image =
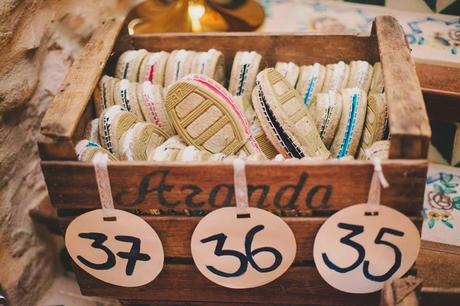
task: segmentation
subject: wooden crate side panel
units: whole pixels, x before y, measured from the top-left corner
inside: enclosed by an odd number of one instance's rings
[[[283,275],[273,282],[262,287],[250,289],[230,289],[219,286],[206,279],[193,265],[179,264],[166,264],[163,270],[155,280],[145,286],[134,288],[125,288],[103,283],[77,267],[76,268],[77,279],[83,294],[120,298],[124,299],[128,298],[147,301],[177,301],[179,305],[189,301],[200,302],[216,302],[225,301],[240,304],[248,303],[265,304],[269,302],[274,304],[297,305],[378,305],[379,293],[359,295],[343,293],[329,286],[321,277],[314,266],[293,266]]]
[[[426,158],[431,131],[424,103],[419,81],[415,69],[415,64],[411,56],[409,47],[405,39],[405,35],[402,28],[394,17],[388,16],[377,16],[372,31],[373,35],[376,35],[384,79],[386,100],[388,104],[390,132],[392,136],[391,141],[390,154],[390,158],[405,158],[409,159]]]
[[[352,204],[363,203],[367,200],[369,186],[373,168],[370,162],[356,161],[300,162],[280,162],[248,163],[246,169],[249,192],[249,205],[274,211],[327,212],[335,211]],[[202,210],[209,211],[225,206],[234,206],[233,173],[232,166],[213,163],[186,164],[182,163],[144,163],[120,162],[108,166],[115,206],[122,209],[157,209],[182,211],[186,208],[190,211]],[[42,162],[42,168],[52,203],[55,207],[72,209],[81,208],[98,208],[100,205],[93,167],[90,163],[74,162]],[[412,215],[419,215],[424,191],[427,163],[422,160],[409,161],[396,160],[383,162],[383,170],[391,186],[382,192],[382,203]]]

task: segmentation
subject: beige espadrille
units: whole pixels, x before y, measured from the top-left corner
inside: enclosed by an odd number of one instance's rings
[[[338,128],[330,149],[333,156],[340,158],[349,155],[354,156],[357,151],[363,128],[365,119],[367,104],[367,96],[361,88],[347,88],[341,91],[342,101],[342,113]]]
[[[162,52],[156,52],[150,53],[145,56],[140,66],[139,73],[139,77],[137,81],[141,83],[145,81],[151,82],[153,84],[164,86],[164,79],[167,62],[169,56],[169,52],[160,51]]]
[[[119,146],[119,141],[122,135],[134,124],[138,121],[138,117],[132,113],[126,111],[122,111],[121,106],[117,105],[108,108],[103,112],[99,120],[99,130],[101,145],[118,158]]]
[[[279,72],[272,68],[268,68],[259,73],[257,77],[257,87],[256,85],[258,99],[253,100],[255,111],[268,138],[275,148],[286,157],[292,157],[301,158],[305,156],[316,157],[327,159],[330,155],[320,137],[314,121],[308,110],[304,105],[301,96]]]
[[[212,153],[217,153],[221,152],[226,155],[230,155],[242,150],[252,153],[260,152],[260,147],[250,132],[247,120],[238,106],[233,100],[229,93],[219,84],[211,79],[200,75],[189,75],[189,76],[174,84],[169,89],[166,98],[166,107],[169,117],[177,132],[189,145],[193,145],[202,150],[206,150]]]
[[[211,49],[206,52],[198,52],[196,53],[192,62],[191,71],[192,74],[200,74],[210,78],[223,85],[225,84],[225,63],[223,53],[215,49]]]
[[[345,88],[348,81],[350,69],[349,66],[342,61],[335,64],[328,64],[326,67],[326,74],[323,86],[320,92],[329,92],[330,90],[335,91],[339,91]]]
[[[387,113],[387,105],[385,95],[381,93],[382,94],[369,94],[368,99],[366,117],[363,131],[361,139],[359,157],[361,159],[366,159],[365,151],[375,142],[379,141],[383,139],[387,123],[388,114]]]
[[[245,96],[250,97],[253,89],[255,85],[256,77],[259,71],[262,57],[261,55],[254,51],[238,51],[235,56],[232,67],[230,80],[229,83],[229,91],[232,96]]]
[[[173,136],[175,132],[174,128],[170,121],[166,111],[164,95],[163,94],[163,87],[159,85],[153,84],[147,81],[137,86],[137,99],[142,113],[145,120],[154,124],[164,131],[168,136]]]
[[[296,88],[299,93],[303,99],[303,103],[310,109],[315,109],[314,105],[314,98],[317,93],[321,92],[324,82],[326,74],[326,70],[324,66],[316,62],[315,64],[307,66],[301,66],[300,69],[299,76]]]
[[[171,85],[185,76],[191,73],[191,66],[193,59],[195,55],[195,52],[182,49],[180,50],[174,50],[169,56],[166,67],[165,71],[165,75],[164,86],[167,87]]]
[[[121,79],[128,79],[129,81],[136,82],[138,81],[140,66],[145,57],[149,54],[146,50],[143,49],[139,50],[130,50],[123,53],[119,58],[116,66],[115,73],[115,77]]]
[[[373,70],[372,66],[366,61],[359,60],[357,61],[353,61],[349,64],[350,70],[348,81],[346,87],[349,88],[360,88],[367,94],[371,85]]]
[[[380,62],[378,62],[374,64],[373,68],[373,72],[372,79],[369,91],[369,94],[383,93],[384,91],[384,82],[383,78],[382,67]]]
[[[115,83],[114,94],[115,105],[116,104],[121,106],[122,110],[131,112],[135,114],[140,120],[144,120],[137,98],[137,83],[128,81],[127,79],[123,79]]]
[[[177,156],[180,151],[186,148],[186,145],[178,135],[172,137],[167,140],[162,144],[154,149],[148,152],[148,160],[151,161],[161,162],[164,161],[175,161]]]
[[[383,140],[373,143],[366,151],[370,152],[368,156],[366,153],[366,159],[371,159],[369,158],[376,157],[382,159],[380,160],[385,160],[389,158],[389,154],[390,142],[389,140]]]
[[[316,126],[318,129],[321,138],[327,148],[330,148],[331,144],[333,140],[339,124],[341,118],[342,112],[342,99],[341,95],[337,92],[333,91],[329,91],[328,93],[321,93],[317,94],[316,99],[316,108],[315,112]]]
[[[106,75],[104,75],[99,82],[94,91],[93,96],[93,100],[96,113],[97,116],[100,116],[105,109],[115,104],[114,97],[114,88],[116,79]]]
[[[100,152],[106,154],[108,158],[108,160],[113,161],[117,161],[118,159],[111,153],[107,150],[103,148],[98,144],[92,142],[86,139],[85,139],[78,142],[75,148],[77,159],[81,161],[92,161],[92,160],[97,152]]]
[[[147,160],[147,151],[150,151],[162,144],[168,137],[164,132],[152,123],[144,122],[138,122],[131,126],[122,136],[119,141],[120,147],[119,155],[121,160],[126,160],[130,161],[137,160]]]
[[[283,75],[290,84],[294,87],[296,86],[297,81],[299,77],[300,70],[299,66],[292,62],[277,62],[275,66],[275,69]]]

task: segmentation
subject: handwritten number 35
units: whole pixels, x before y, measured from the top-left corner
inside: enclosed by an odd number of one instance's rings
[[[384,227],[380,229],[374,242],[376,244],[383,244],[393,249],[395,256],[395,262],[391,268],[385,273],[381,275],[374,275],[369,272],[370,261],[365,260],[365,250],[363,246],[350,239],[364,232],[364,228],[363,226],[344,223],[338,223],[339,228],[352,231],[351,233],[340,239],[340,242],[353,248],[358,252],[358,257],[354,263],[347,267],[339,267],[330,260],[326,253],[322,253],[323,260],[327,267],[339,273],[346,273],[358,268],[364,261],[363,268],[363,274],[368,279],[377,282],[383,282],[389,279],[398,270],[401,265],[401,261],[402,257],[401,252],[397,246],[383,239],[384,234],[389,234],[401,237],[404,236],[404,233],[393,229]]]
[[[235,257],[239,260],[240,264],[239,268],[235,272],[231,273],[221,271],[210,265],[206,266],[209,271],[219,276],[226,277],[236,277],[240,276],[246,272],[249,264],[258,272],[265,273],[273,271],[281,265],[282,259],[282,254],[274,248],[270,247],[261,247],[251,251],[254,235],[264,229],[264,225],[257,225],[250,230],[246,235],[245,240],[245,254],[234,250],[227,250],[223,249],[227,236],[222,233],[205,238],[200,241],[203,243],[207,243],[213,241],[217,241],[216,247],[213,253],[217,256],[231,256]],[[260,267],[254,260],[254,256],[262,252],[272,253],[275,260],[271,266],[264,268]]]

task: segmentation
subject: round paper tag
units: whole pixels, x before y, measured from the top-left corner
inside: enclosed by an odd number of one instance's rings
[[[102,209],[98,209],[83,214],[72,221],[65,232],[65,244],[70,255],[75,263],[81,268],[93,276],[105,282],[124,287],[133,287],[145,285],[155,279],[162,270],[164,261],[164,251],[160,240],[156,232],[142,218],[122,210],[111,210],[116,221],[103,221]]]
[[[248,215],[237,215],[237,209],[233,207],[226,207],[214,211],[203,218],[197,226],[193,234],[191,242],[191,250],[194,261],[200,272],[210,280],[222,286],[232,288],[253,288],[269,283],[283,274],[290,266],[295,258],[296,250],[295,238],[289,226],[280,218],[267,211],[256,208],[247,208]]]
[[[367,204],[358,204],[341,210],[326,220],[317,233],[314,244],[314,261],[321,276],[332,286],[342,291],[352,293],[368,293],[380,290],[386,281],[401,277],[411,268],[417,257],[420,246],[420,235],[414,224],[403,214],[389,207],[380,205],[378,215],[364,215],[368,209]]]

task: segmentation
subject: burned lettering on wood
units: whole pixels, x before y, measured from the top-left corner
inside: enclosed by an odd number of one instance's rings
[[[153,200],[160,204],[160,206],[166,209],[178,208],[182,203],[188,209],[194,209],[206,207],[208,205],[214,208],[226,207],[235,205],[235,192],[233,184],[217,184],[208,188],[199,185],[199,181],[195,184],[188,183],[177,186],[167,182],[175,181],[170,179],[170,170],[156,170],[144,176],[140,181],[135,198],[130,198],[127,190],[122,190],[116,193],[114,199],[117,205],[125,207],[132,207],[137,206],[145,202],[150,195],[154,196]],[[307,189],[306,184],[309,177],[308,173],[304,171],[300,175],[295,183],[290,183],[282,186],[275,190],[274,187],[267,184],[248,185],[248,198],[251,203],[256,203],[257,208],[274,209],[299,209],[303,201],[308,209],[324,209],[329,207],[329,201],[333,191],[333,185],[315,185]],[[305,199],[300,198],[302,194],[306,194]],[[271,204],[268,200],[273,199]]]

